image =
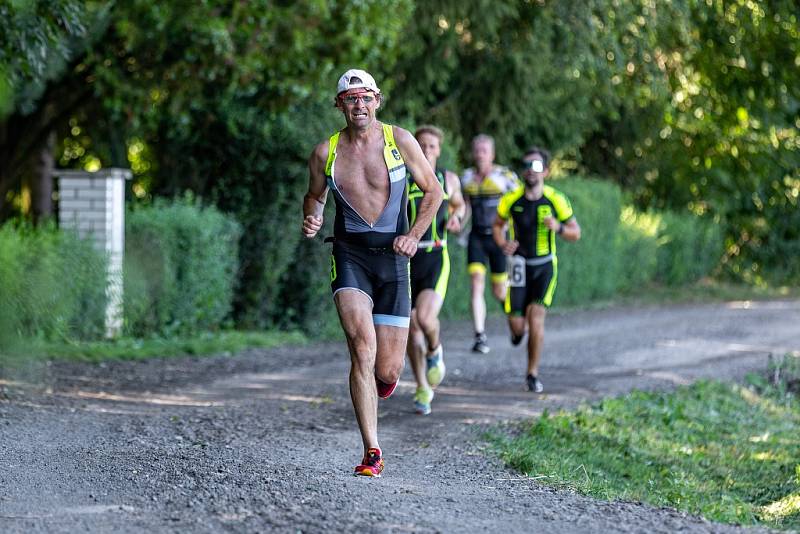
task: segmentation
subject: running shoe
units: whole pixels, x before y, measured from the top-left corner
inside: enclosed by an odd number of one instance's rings
[[[472,350],[473,352],[485,354],[489,353],[490,349],[487,343],[487,338],[485,333],[475,333],[475,341]]]
[[[361,464],[355,467],[354,475],[358,476],[379,477],[384,467],[384,462],[382,458],[382,454],[380,448],[369,448],[363,459]]]
[[[395,383],[388,384],[382,381],[376,377],[377,395],[382,399],[386,399],[391,396],[395,389],[398,383],[398,381],[393,382]]]
[[[524,338],[524,334],[520,335],[516,335],[512,333],[511,336],[511,343],[513,346],[517,346],[521,343]]]
[[[426,360],[427,368],[426,375],[429,385],[433,388],[437,387],[444,379],[446,371],[445,364],[443,358],[443,350],[441,342],[438,347],[427,356]]]
[[[427,415],[431,413],[431,405],[434,395],[434,391],[429,388],[418,387],[415,394],[414,399],[415,413],[422,415]]]
[[[541,381],[535,376],[529,373],[526,378],[526,382],[528,390],[532,392],[539,393],[543,392],[543,386]]]

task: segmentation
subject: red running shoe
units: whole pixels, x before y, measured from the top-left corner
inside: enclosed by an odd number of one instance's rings
[[[386,399],[391,396],[395,389],[398,383],[398,381],[393,382],[395,383],[388,384],[382,381],[376,377],[377,395],[382,399]]]
[[[384,462],[382,458],[382,454],[380,448],[369,448],[360,465],[355,467],[354,475],[359,476],[379,477],[384,467]]]

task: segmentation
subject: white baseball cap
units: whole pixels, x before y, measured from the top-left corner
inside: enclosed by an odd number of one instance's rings
[[[380,91],[374,79],[370,74],[363,70],[357,69],[348,69],[340,78],[337,85],[337,95],[342,93],[351,89],[362,88],[370,90],[380,95]]]

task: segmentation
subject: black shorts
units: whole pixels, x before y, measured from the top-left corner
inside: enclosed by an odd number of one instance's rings
[[[540,304],[546,307],[551,305],[557,282],[557,262],[554,258],[552,261],[539,265],[524,265],[525,276],[524,280],[512,271],[515,267],[513,259],[511,266],[512,272],[509,276],[509,285],[504,306],[505,312],[509,315],[525,315],[525,311],[530,304]],[[519,255],[513,258],[521,258]]]
[[[334,295],[344,289],[355,289],[367,295],[373,303],[373,323],[408,328],[411,307],[409,277],[409,258],[396,254],[390,249],[371,249],[349,245],[335,241],[331,258],[331,288]]]
[[[416,299],[423,290],[432,289],[444,300],[446,293],[450,270],[450,263],[449,256],[446,246],[445,248],[428,252],[420,250],[411,258],[410,274],[411,278],[411,295],[412,309],[416,304]]]
[[[506,259],[502,250],[495,242],[492,235],[479,233],[473,230],[469,233],[467,254],[468,260],[468,271],[471,275],[477,272],[482,273],[486,273],[486,263],[490,268],[492,282],[504,281],[506,277]]]

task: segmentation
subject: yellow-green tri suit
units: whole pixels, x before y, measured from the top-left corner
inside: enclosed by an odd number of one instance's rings
[[[442,202],[430,225],[420,239],[418,252],[411,258],[410,270],[412,309],[415,305],[418,296],[424,289],[433,289],[444,301],[450,272],[450,261],[447,246],[447,233],[446,226],[449,214],[449,197],[446,186],[446,170],[437,168],[436,176],[444,195]],[[408,210],[409,223],[413,225],[416,219],[418,209],[424,194],[413,180],[409,173]]]
[[[492,236],[492,227],[500,200],[503,195],[516,189],[520,184],[519,180],[515,173],[505,167],[495,164],[488,175],[481,178],[475,168],[466,168],[461,179],[463,196],[469,201],[471,212],[471,230],[468,237],[468,245],[467,256],[469,274],[485,273],[487,262],[491,273],[491,279],[493,283],[502,282],[506,279],[506,260],[502,251],[495,243]]]
[[[497,209],[498,216],[509,223],[510,238],[518,242],[519,246],[514,256],[509,259],[509,284],[504,310],[509,314],[524,314],[526,307],[531,303],[542,304],[547,307],[551,305],[557,281],[556,235],[543,222],[546,217],[554,217],[563,224],[573,218],[573,212],[570,202],[564,194],[550,186],[544,184],[541,198],[534,200],[527,199],[524,194],[525,190],[522,186],[502,197]]]
[[[376,221],[370,224],[355,210],[338,188],[334,177],[336,153],[340,132],[335,133],[329,140],[329,154],[325,171],[328,186],[334,196],[336,207],[336,214],[334,222],[334,242],[331,269],[331,287],[334,295],[344,289],[354,289],[367,295],[373,303],[373,322],[377,324],[408,328],[411,308],[409,277],[409,258],[394,253],[393,246],[394,238],[408,232],[406,170],[405,163],[394,139],[392,125],[383,124],[384,146],[384,158],[387,168],[390,185],[390,194],[386,205]]]

